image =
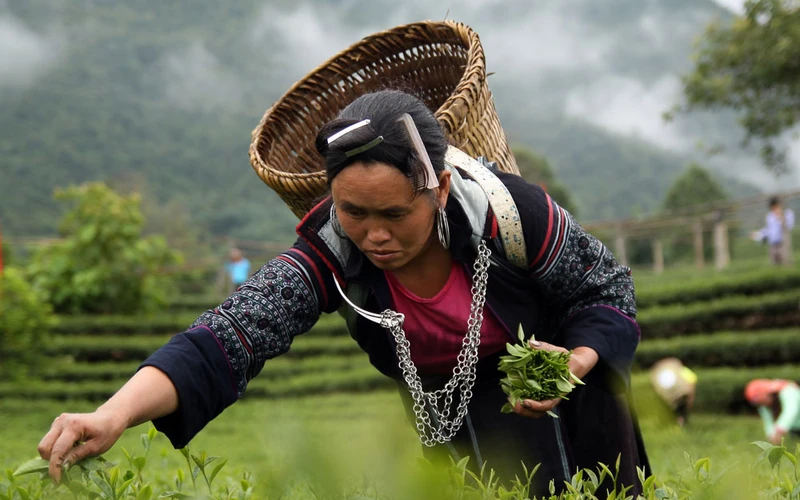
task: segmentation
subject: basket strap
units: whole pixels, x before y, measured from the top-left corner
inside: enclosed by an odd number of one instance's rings
[[[459,168],[469,174],[477,183],[485,193],[498,223],[499,232],[507,260],[517,267],[527,269],[526,247],[518,210],[516,205],[509,191],[496,175],[488,168],[462,151],[449,145],[445,157],[445,164]]]

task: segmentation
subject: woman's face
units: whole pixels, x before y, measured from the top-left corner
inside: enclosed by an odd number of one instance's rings
[[[435,197],[426,192],[415,196],[410,182],[399,169],[383,163],[369,163],[356,162],[342,170],[331,183],[332,196],[336,206],[337,216],[345,233],[373,264],[381,269],[394,271],[402,268],[424,253],[433,244],[439,244],[434,232],[434,222],[438,204],[445,205],[449,191],[449,171],[440,174],[440,188],[434,191]]]

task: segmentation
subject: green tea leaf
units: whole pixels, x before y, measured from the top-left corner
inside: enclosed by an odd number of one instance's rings
[[[98,487],[105,496],[110,499],[114,499],[114,492],[110,484],[102,477],[97,475],[90,476],[92,480]]]
[[[526,384],[535,390],[542,390],[542,388],[540,384],[535,380],[531,379],[526,379]]]
[[[116,496],[117,498],[121,498],[122,496],[131,485],[135,479],[134,477],[123,482],[116,490]]]
[[[556,380],[556,384],[560,392],[565,394],[571,392],[571,391],[573,387],[568,381],[562,378],[560,378]]]
[[[214,479],[221,470],[225,465],[227,463],[227,459],[224,459],[216,465],[209,477],[209,483],[213,483]]]
[[[168,491],[163,493],[157,498],[185,499],[189,499],[193,498],[193,496],[179,492]]]
[[[758,441],[750,443],[757,446],[763,450],[767,450],[772,448],[773,446],[771,443],[762,441]]]
[[[49,461],[45,460],[41,458],[36,458],[28,461],[23,464],[14,471],[13,476],[20,476],[26,474],[41,472],[48,472],[49,468]]]
[[[136,496],[136,500],[151,500],[153,494],[151,485],[148,483],[140,489]]]
[[[777,466],[781,458],[783,457],[786,450],[784,446],[776,446],[770,450],[769,449],[768,457],[770,464],[773,468]]]
[[[95,471],[103,469],[106,467],[106,461],[100,457],[90,457],[82,460],[75,465],[79,466],[83,471]]]

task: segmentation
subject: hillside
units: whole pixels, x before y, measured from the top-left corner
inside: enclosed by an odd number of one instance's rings
[[[119,188],[142,190],[153,207],[148,213],[187,213],[199,229],[220,235],[273,240],[290,238],[295,220],[279,199],[256,178],[246,158],[250,132],[263,113],[292,83],[335,52],[367,34],[402,23],[427,18],[443,18],[448,9],[417,1],[401,7],[389,2],[340,1],[268,2],[249,0],[232,3],[203,0],[188,2],[85,0],[62,2],[39,0],[8,0],[0,3],[0,43],[11,48],[0,57],[0,219],[4,232],[19,235],[53,233],[59,210],[50,194],[57,186],[103,178]],[[448,16],[469,23],[481,34],[487,53],[492,87],[503,124],[511,140],[545,153],[589,220],[653,211],[672,180],[695,154],[673,139],[657,140],[641,123],[660,123],[659,113],[671,104],[668,99],[638,110],[648,112],[624,126],[609,120],[624,113],[592,107],[595,83],[617,78],[640,81],[646,91],[657,87],[660,78],[687,69],[690,43],[707,21],[725,12],[711,2],[638,2],[615,0],[602,9],[587,1],[568,2],[571,6],[498,0],[451,2]],[[752,192],[753,187],[728,180],[729,191],[734,195]],[[664,32],[675,38],[665,44]]]

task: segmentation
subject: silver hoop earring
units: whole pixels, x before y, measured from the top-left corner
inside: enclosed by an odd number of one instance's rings
[[[341,238],[347,238],[347,237],[338,219],[336,212],[336,207],[334,202],[331,205],[329,214],[331,226],[335,234]]]
[[[449,249],[450,243],[450,235],[449,224],[446,213],[445,209],[441,206],[439,206],[437,211],[436,218],[436,224],[437,228],[438,238],[441,244],[445,249]]]

